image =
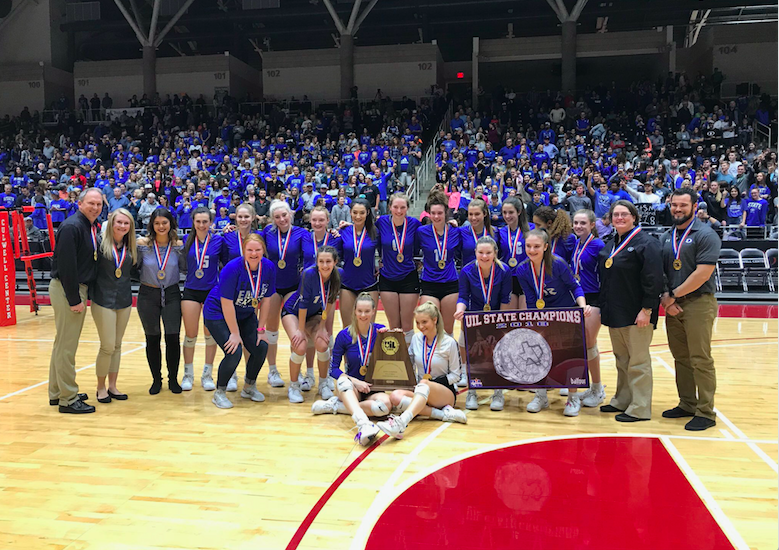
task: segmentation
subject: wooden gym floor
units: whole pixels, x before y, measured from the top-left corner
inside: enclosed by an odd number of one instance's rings
[[[609,537],[625,530],[626,521],[665,507],[653,498],[688,498],[727,538],[702,540],[689,548],[777,549],[777,320],[721,318],[716,321],[713,348],[718,373],[718,426],[697,435],[683,430],[683,421],[662,420],[660,412],[677,404],[672,362],[661,323],[653,338],[654,414],[653,421],[624,426],[596,409],[583,409],[578,419],[562,417],[563,398],[550,391],[551,408],[533,416],[524,411],[532,393],[508,391],[504,412],[489,411],[489,391],[482,392],[483,407],[468,413],[468,425],[414,420],[402,441],[386,440],[367,450],[353,443],[354,427],[349,416],[311,416],[312,391],[301,406],[288,404],[285,389],[268,389],[263,368],[259,386],[268,399],[259,405],[229,394],[236,407],[226,411],[216,409],[199,385],[203,359],[202,342],[195,353],[196,389],[181,395],[147,393],[150,377],[146,363],[141,325],[134,311],[125,338],[119,386],[131,399],[104,405],[95,401],[94,362],[99,342],[91,318],[86,320],[78,355],[80,389],[88,393],[99,412],[87,416],[61,415],[48,405],[46,381],[54,327],[52,310],[45,306],[37,318],[18,306],[19,325],[0,331],[0,549],[278,549],[417,548],[414,532],[432,517],[443,531],[462,523],[472,535],[495,519],[450,511],[467,509],[483,490],[532,484],[547,460],[556,477],[542,485],[539,496],[562,476],[587,480],[581,492],[570,492],[561,504],[560,521],[577,528],[580,544],[529,544],[537,531],[520,522],[509,531],[526,534],[514,542],[479,539],[469,547],[591,548],[596,538],[584,539],[576,524],[578,516],[613,548],[623,548]],[[593,504],[581,497],[619,488],[620,477],[595,477],[599,463],[614,458],[604,475],[633,459],[640,470],[646,452],[677,467],[678,471],[647,478],[649,487],[672,486],[670,496],[656,497],[651,491],[631,490],[612,506],[601,519],[577,514]],[[566,440],[567,470],[552,469],[559,456],[540,454],[533,459],[517,458],[523,469],[501,479],[492,469],[506,463],[499,450],[539,449]],[[488,458],[481,475],[443,476],[466,456]],[[616,377],[611,353],[602,354],[602,363],[607,395],[613,391]],[[533,523],[556,512],[551,499],[540,510],[512,510]],[[656,522],[654,530],[679,541],[684,528]],[[288,349],[282,332],[278,364],[286,382]],[[419,496],[412,509],[393,502],[406,489]],[[588,462],[588,446],[601,444],[598,462]],[[602,352],[612,349],[605,328],[598,343]],[[425,481],[447,486],[426,497]],[[370,535],[390,526],[394,540]],[[623,541],[628,548],[645,548],[646,544]],[[465,508],[455,508],[459,495],[465,495]],[[464,547],[456,540],[445,543],[446,548]],[[528,497],[519,491],[511,502]]]

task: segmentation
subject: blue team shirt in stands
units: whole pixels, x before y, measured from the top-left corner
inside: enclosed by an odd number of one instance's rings
[[[742,199],[742,210],[747,213],[746,220],[746,225],[750,227],[755,226],[765,226],[768,207],[768,203],[765,199],[760,199],[756,201],[750,198],[750,199]]]

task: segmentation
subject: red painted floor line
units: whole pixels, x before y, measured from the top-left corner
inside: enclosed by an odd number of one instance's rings
[[[362,452],[336,479],[319,499],[298,528],[286,548],[286,550],[296,550],[306,533],[318,514],[322,509],[337,489],[365,458],[380,446],[380,444],[389,437],[385,434],[373,444]]]

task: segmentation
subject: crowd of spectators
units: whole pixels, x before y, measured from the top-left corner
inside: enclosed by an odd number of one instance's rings
[[[605,85],[589,89],[577,96],[550,91],[519,94],[499,86],[490,94],[480,92],[477,104],[458,106],[447,131],[442,131],[436,158],[436,181],[449,197],[449,206],[464,223],[468,203],[477,196],[487,201],[495,225],[501,226],[501,203],[506,197],[517,195],[524,201],[530,214],[543,204],[572,213],[581,208],[592,208],[600,219],[599,226],[604,233],[611,231],[606,215],[612,202],[622,198],[640,204],[644,223],[663,226],[671,223],[668,205],[673,188],[692,187],[699,195],[698,216],[716,228],[726,228],[725,238],[737,239],[747,235],[742,228],[776,224],[777,170],[777,151],[757,146],[752,121],[770,125],[776,122],[776,105],[768,95],[719,100],[716,87],[703,77],[693,80],[681,73],[661,80],[635,83],[625,88]]]
[[[423,134],[446,107],[445,99],[434,95],[418,104],[405,98],[399,101],[383,97],[364,103],[356,101],[314,109],[308,100],[275,105],[266,115],[250,105],[243,109],[228,96],[222,97],[219,105],[208,108],[184,95],[147,101],[144,95],[137,105],[150,107],[109,120],[102,114],[110,103],[92,104],[82,99],[78,110],[64,112],[63,123],[56,127],[46,126],[33,117],[7,118],[0,128],[0,208],[36,207],[31,217],[35,227],[46,229],[46,212],[51,213],[55,227],[76,211],[78,193],[88,187],[98,187],[104,194],[103,218],[118,207],[127,208],[144,228],[155,208],[166,207],[176,216],[180,230],[192,227],[190,214],[197,206],[209,206],[215,213],[215,227],[219,230],[233,221],[235,207],[245,201],[254,204],[260,225],[265,224],[271,199],[287,200],[295,213],[295,224],[306,225],[309,212],[320,202],[333,212],[333,224],[348,216],[348,204],[359,195],[365,196],[380,214],[385,212],[388,194],[411,187],[422,155]]]

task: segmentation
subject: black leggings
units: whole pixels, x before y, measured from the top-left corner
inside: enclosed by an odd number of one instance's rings
[[[165,329],[166,357],[169,380],[176,380],[179,366],[181,352],[179,339],[181,322],[181,294],[177,285],[163,289],[141,285],[137,302],[137,309],[146,337],[146,355],[150,370],[154,380],[161,380],[161,369],[162,363],[160,318]]]
[[[247,362],[246,373],[246,380],[250,383],[255,383],[267,354],[268,347],[267,342],[261,341],[257,346],[257,338],[258,320],[253,314],[246,318],[237,321],[239,330],[243,345],[238,347],[231,355],[225,352],[225,356],[219,366],[217,382],[217,388],[224,389],[237,368],[242,356],[242,347],[245,346],[250,355]],[[205,319],[204,324],[223,351],[226,343],[230,336],[230,331],[224,319],[213,320]]]

